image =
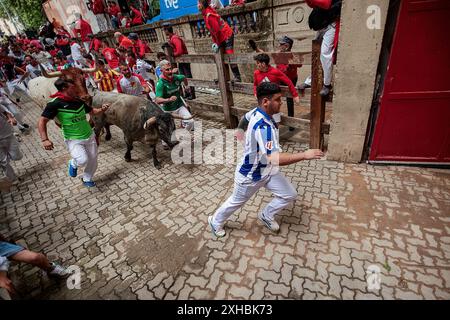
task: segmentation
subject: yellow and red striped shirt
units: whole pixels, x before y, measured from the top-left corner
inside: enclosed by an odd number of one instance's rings
[[[98,83],[100,91],[110,91],[114,90],[114,77],[119,76],[119,75],[120,74],[113,70],[107,70],[103,72],[99,70],[95,74],[95,79],[98,80],[102,77],[102,81]]]

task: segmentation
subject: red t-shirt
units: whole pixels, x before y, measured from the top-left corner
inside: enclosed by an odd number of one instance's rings
[[[94,38],[91,42],[89,46],[89,50],[92,50],[98,52],[101,46],[102,42],[102,41],[96,38]]]
[[[139,25],[143,24],[143,19],[142,15],[139,10],[135,9],[136,8],[131,8],[131,12],[132,10],[134,13],[134,17],[132,18],[131,23],[132,26]]]
[[[300,64],[278,64],[277,63],[276,68],[282,72],[293,82],[298,78],[297,68],[303,66]]]
[[[184,42],[178,35],[174,34],[170,37],[169,42],[169,44],[172,46],[173,50],[173,56],[176,57],[180,56],[184,54],[188,54],[188,52],[186,46]]]
[[[123,36],[123,35],[119,37],[119,46],[121,46],[125,48],[126,49],[127,49],[133,46],[133,42],[125,36]]]
[[[219,45],[228,39],[233,35],[233,32],[229,25],[221,18],[213,8],[209,7],[201,11],[207,28],[210,32],[212,37],[213,42]]]
[[[262,72],[258,70],[254,70],[254,93],[256,96],[256,89],[259,84],[263,82],[270,82],[278,84],[283,84],[288,86],[291,93],[294,98],[298,97],[298,93],[295,87],[292,82],[284,73],[277,69],[269,65],[267,72]]]
[[[82,19],[80,19],[79,22],[80,27],[79,29],[75,29],[75,33],[78,34],[80,34],[81,40],[84,42],[89,41],[89,39],[86,35],[93,34],[92,29],[90,25],[86,20]]]
[[[105,13],[105,9],[104,5],[103,0],[93,0],[92,7],[92,12],[95,14],[100,14]]]
[[[122,12],[121,11],[120,7],[118,5],[114,5],[110,7],[108,7],[108,12],[110,16],[114,16],[117,17],[118,13]]]
[[[107,47],[108,48],[103,49],[102,54],[110,67],[111,68],[113,69],[118,68],[119,64],[119,58],[117,54],[115,49]]]

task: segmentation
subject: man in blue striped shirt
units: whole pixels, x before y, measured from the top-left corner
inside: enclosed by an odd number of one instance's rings
[[[297,193],[295,189],[279,170],[279,166],[289,165],[304,160],[319,159],[324,155],[322,151],[317,149],[311,149],[304,152],[294,154],[282,153],[279,143],[277,123],[273,120],[272,115],[278,113],[282,104],[280,87],[276,83],[264,82],[257,87],[257,97],[259,106],[252,111],[249,118],[249,123],[245,138],[245,147],[242,161],[238,164],[235,174],[235,184],[233,193],[223,205],[213,215],[208,217],[208,221],[213,233],[217,237],[225,236],[224,224],[228,218],[258,191],[261,187],[265,187],[272,192],[275,196],[269,204],[258,214],[258,218],[263,222],[266,227],[275,232],[279,231],[279,226],[273,217],[297,198]]]

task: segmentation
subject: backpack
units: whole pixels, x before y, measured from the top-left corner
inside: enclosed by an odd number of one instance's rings
[[[314,8],[309,16],[308,21],[309,28],[315,31],[318,31],[323,29],[336,20],[340,16],[341,10],[342,0],[332,0],[330,8],[327,10],[317,7]]]

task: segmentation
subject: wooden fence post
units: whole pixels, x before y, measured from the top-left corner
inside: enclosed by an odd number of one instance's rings
[[[325,118],[325,104],[326,100],[319,94],[323,84],[323,72],[320,59],[321,44],[322,40],[313,40],[312,43],[311,72],[311,113],[310,136],[310,148],[319,149],[323,149],[323,132],[322,128]]]
[[[222,101],[224,116],[227,128],[232,129],[237,127],[238,123],[237,117],[231,114],[231,109],[234,105],[233,97],[232,92],[228,87],[228,83],[230,80],[230,75],[229,66],[224,63],[224,49],[220,48],[219,52],[215,55],[215,59],[217,70],[219,84],[219,88],[221,92]]]

